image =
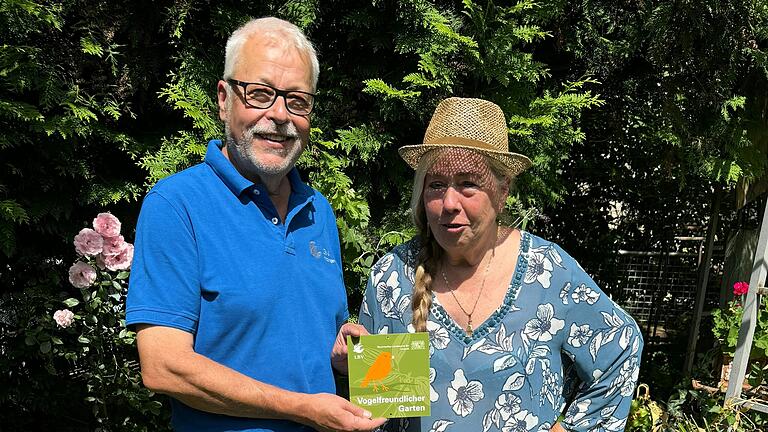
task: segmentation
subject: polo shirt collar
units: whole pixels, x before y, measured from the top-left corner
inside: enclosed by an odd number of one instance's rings
[[[254,186],[262,190],[262,192],[267,192],[263,185],[256,185],[251,181],[242,176],[235,168],[231,162],[223,154],[222,149],[224,145],[221,140],[211,140],[208,144],[205,161],[234,195],[239,197],[245,190],[254,188]],[[288,178],[292,189],[291,200],[304,201],[313,195],[313,190],[301,180],[297,169],[294,166],[288,174]]]

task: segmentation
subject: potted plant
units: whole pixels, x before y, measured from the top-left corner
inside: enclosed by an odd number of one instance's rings
[[[738,335],[742,320],[744,300],[750,286],[745,282],[736,282],[733,287],[734,298],[725,309],[717,309],[712,312],[713,320],[713,333],[718,341],[722,356],[722,366],[719,386],[723,389],[727,386],[734,354],[738,341]],[[761,301],[758,312],[758,318],[756,323],[750,355],[750,364],[745,385],[748,388],[757,387],[763,383],[768,372],[768,302]]]

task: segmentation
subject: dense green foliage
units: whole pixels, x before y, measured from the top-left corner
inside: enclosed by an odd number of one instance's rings
[[[122,219],[129,240],[142,196],[157,180],[202,160],[207,139],[222,137],[215,101],[215,85],[223,70],[223,45],[229,33],[252,16],[277,15],[300,25],[317,45],[321,62],[319,106],[313,117],[312,141],[299,164],[304,177],[327,196],[337,213],[352,313],[356,313],[369,265],[384,251],[412,235],[407,209],[412,174],[395,152],[400,145],[419,143],[435,104],[446,96],[484,97],[500,104],[508,117],[512,149],[530,156],[535,167],[518,179],[516,192],[509,200],[510,216],[564,245],[583,265],[611,287],[610,258],[620,247],[658,249],[685,225],[705,225],[714,189],[731,193],[737,184],[757,181],[768,169],[768,6],[762,0],[538,1],[384,1],[300,0],[259,2],[183,0],[112,2],[93,0],[0,0],[0,284],[6,291],[0,301],[0,386],[0,424],[30,425],[44,416],[56,423],[95,428],[97,418],[82,401],[89,394],[84,381],[67,379],[65,363],[54,363],[38,346],[23,343],[31,330],[51,323],[50,314],[76,293],[66,282],[66,270],[72,261],[71,238],[98,210],[108,209]]]
[[[674,235],[702,235],[711,211],[713,192],[722,186],[730,195],[723,203],[725,217],[734,208],[734,184],[753,182],[765,175],[768,162],[768,132],[765,47],[768,12],[763,1],[673,1],[617,2],[595,0],[573,5],[573,14],[562,17],[557,27],[573,62],[602,84],[599,91],[606,104],[585,114],[582,125],[588,139],[574,146],[571,158],[562,165],[569,187],[565,197],[572,211],[551,213],[553,232],[560,232],[567,249],[574,252],[592,272],[605,267],[616,249],[653,250],[676,249]],[[564,67],[569,73],[574,67],[570,61]],[[584,231],[583,226],[592,226],[596,229]],[[685,227],[699,227],[692,232]]]

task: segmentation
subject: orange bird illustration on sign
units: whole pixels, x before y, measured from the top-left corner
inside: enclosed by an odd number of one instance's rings
[[[374,391],[378,391],[376,384],[377,381],[380,385],[382,390],[387,391],[388,389],[382,382],[390,373],[392,369],[392,353],[385,351],[378,355],[378,356],[366,373],[361,383],[361,387],[366,388],[369,382],[373,382],[373,387]]]

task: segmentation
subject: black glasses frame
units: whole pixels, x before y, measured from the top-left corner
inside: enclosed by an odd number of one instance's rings
[[[247,106],[258,109],[268,109],[273,106],[278,97],[283,96],[286,108],[292,115],[305,116],[312,112],[315,104],[316,94],[295,90],[283,90],[267,84],[258,82],[247,82],[238,80],[231,78],[225,79],[230,85],[235,86],[242,87],[242,99]],[[275,95],[271,102],[266,106],[256,106],[250,103],[246,97],[247,87],[249,85],[258,85],[270,88],[275,92]],[[306,113],[296,113],[290,108],[287,99],[287,95],[296,93],[311,96],[312,100],[309,109]]]

